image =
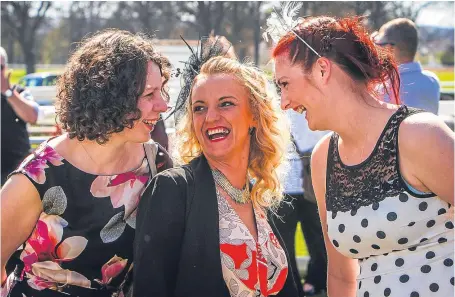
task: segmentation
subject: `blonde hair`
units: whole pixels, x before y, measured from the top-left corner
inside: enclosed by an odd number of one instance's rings
[[[249,155],[248,173],[254,182],[251,192],[251,199],[255,205],[268,208],[275,208],[283,198],[282,180],[287,166],[287,149],[290,143],[289,124],[284,113],[280,108],[278,98],[272,94],[270,85],[264,73],[249,63],[241,63],[236,60],[223,57],[213,57],[202,66],[199,74],[193,82],[193,87],[198,77],[219,74],[229,74],[234,76],[247,90],[249,94],[249,105],[255,121],[258,125],[255,132],[252,136]],[[203,153],[195,134],[193,126],[191,97],[193,93],[191,89],[186,108],[186,113],[182,118],[177,127],[176,149],[178,150],[176,157],[181,163],[188,163]]]

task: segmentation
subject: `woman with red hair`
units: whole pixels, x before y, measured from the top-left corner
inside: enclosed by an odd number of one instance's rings
[[[378,84],[388,85],[398,99],[399,77],[396,64],[388,52],[375,46],[358,18],[339,19],[321,16],[309,18],[286,25],[288,18],[281,18],[280,23],[285,32],[279,38],[273,53],[276,80],[281,92],[281,105],[283,109],[292,109],[301,113],[305,111],[310,129],[335,131],[322,139],[314,149],[312,159],[313,186],[317,199],[328,255],[328,293],[330,297],[416,296],[450,296],[454,295],[453,246],[453,231],[454,173],[454,135],[441,119],[432,114],[405,106],[381,102],[377,89]]]

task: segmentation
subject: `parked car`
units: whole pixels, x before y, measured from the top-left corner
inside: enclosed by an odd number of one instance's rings
[[[18,84],[24,87],[29,87],[48,86],[55,86],[56,82],[57,79],[59,75],[58,73],[46,72],[41,72],[37,73],[33,73],[26,75],[20,79]]]
[[[33,95],[34,99],[38,103],[42,106],[49,106],[54,104],[56,95],[56,82],[59,76],[59,73],[51,72],[41,72],[39,73],[33,73],[26,75],[19,80],[18,84],[29,89]]]

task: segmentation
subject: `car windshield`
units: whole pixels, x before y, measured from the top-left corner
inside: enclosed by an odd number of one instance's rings
[[[26,87],[46,86],[52,86],[56,84],[57,75],[49,75],[51,76],[41,77],[25,77],[23,78],[19,81],[19,85]]]

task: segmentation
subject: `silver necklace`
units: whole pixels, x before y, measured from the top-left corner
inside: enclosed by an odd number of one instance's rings
[[[239,204],[245,204],[249,202],[250,200],[250,193],[248,179],[245,186],[241,189],[235,188],[229,181],[223,173],[218,170],[214,169],[212,169],[212,174],[214,178],[215,183],[222,189],[231,197],[233,201]]]

